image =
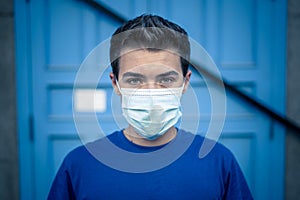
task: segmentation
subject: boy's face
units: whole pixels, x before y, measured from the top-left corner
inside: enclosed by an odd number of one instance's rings
[[[179,56],[170,52],[166,51],[156,51],[140,50],[136,50],[122,55],[119,60],[119,75],[118,80],[120,88],[132,88],[149,89],[170,88],[181,87],[185,80],[185,84],[184,91],[185,91],[187,87],[191,73],[190,71],[183,77],[180,58]],[[113,74],[111,74],[112,83],[115,90],[119,93],[116,85],[115,78]]]

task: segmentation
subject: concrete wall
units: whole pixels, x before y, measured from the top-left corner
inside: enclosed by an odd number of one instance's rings
[[[15,60],[14,54],[15,50],[14,43],[14,27],[13,0],[0,0],[0,113],[1,111],[0,119],[0,200],[10,200],[19,199],[18,164],[18,149],[17,142],[16,119]],[[300,124],[300,36],[300,0],[288,0],[288,45],[287,57],[288,61],[287,70],[287,114]],[[286,139],[286,199],[298,199],[300,195],[300,137],[293,133],[289,129]]]
[[[286,98],[287,106],[287,115],[300,124],[300,0],[289,0],[288,11],[288,28],[287,35],[288,39],[287,58],[287,99]],[[300,195],[300,137],[299,133],[297,134],[288,129],[286,137],[286,199],[299,199]]]
[[[16,124],[16,94],[15,71],[15,59],[14,36],[14,23],[13,4],[13,0],[0,0],[0,114],[0,185],[0,200],[9,200],[19,199],[18,166],[18,150]]]

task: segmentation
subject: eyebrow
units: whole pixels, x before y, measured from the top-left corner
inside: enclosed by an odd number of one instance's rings
[[[159,78],[169,76],[176,75],[174,76],[179,76],[179,73],[175,71],[170,71],[162,74],[160,74],[156,77]]]
[[[134,77],[145,78],[145,76],[143,74],[131,72],[128,72],[124,73],[122,77],[124,78],[129,77]]]

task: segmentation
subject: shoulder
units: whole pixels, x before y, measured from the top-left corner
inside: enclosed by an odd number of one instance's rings
[[[62,163],[62,165],[61,167],[68,169],[73,168],[71,167],[75,165],[79,166],[77,165],[83,162],[82,161],[87,159],[89,156],[89,154],[85,146],[86,145],[81,145],[70,151],[65,157]]]
[[[196,150],[197,156],[201,159],[207,159],[220,160],[224,162],[229,162],[236,159],[232,152],[228,148],[218,141],[217,141],[210,139],[198,134],[194,134],[183,130],[180,130],[184,138],[193,138],[193,142],[191,145],[190,149],[195,152]]]
[[[105,148],[107,141],[109,141],[113,138],[117,137],[120,131],[117,131],[107,136],[91,142],[79,146],[70,151],[65,157],[63,163],[65,165],[71,165],[75,164],[76,165],[82,163],[86,163],[90,162],[95,159],[93,155],[100,151],[105,152],[103,148]]]

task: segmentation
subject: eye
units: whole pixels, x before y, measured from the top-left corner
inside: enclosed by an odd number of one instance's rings
[[[164,77],[166,78],[162,78],[159,82],[161,84],[171,84],[175,82],[176,80],[172,77]]]
[[[141,85],[142,84],[142,80],[138,78],[129,78],[131,79],[127,79],[126,82],[127,83],[131,85]]]

